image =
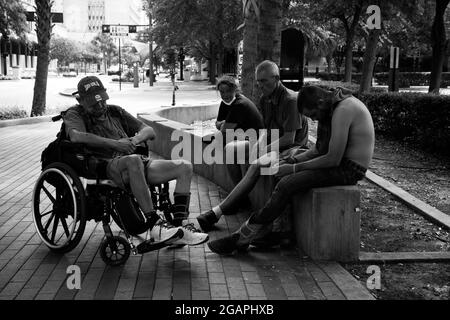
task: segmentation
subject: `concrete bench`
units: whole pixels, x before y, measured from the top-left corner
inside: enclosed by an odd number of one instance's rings
[[[291,202],[292,217],[298,245],[305,254],[316,260],[335,260],[345,262],[358,261],[360,244],[360,194],[358,186],[336,186],[324,188],[315,188],[306,193],[299,193],[293,196]],[[255,187],[249,195],[254,209],[259,209],[264,205],[270,196],[274,187],[274,178],[269,176],[260,177]]]
[[[358,186],[336,186],[324,188],[315,188],[306,193],[293,196],[292,203],[294,226],[298,244],[302,249],[305,254],[316,260],[334,260],[345,262],[358,261],[360,244],[360,212],[359,208],[360,200],[360,194]]]

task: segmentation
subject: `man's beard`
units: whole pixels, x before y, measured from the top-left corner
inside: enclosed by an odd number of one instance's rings
[[[97,103],[96,109],[92,111],[91,115],[95,118],[100,118],[105,115],[107,108],[107,107],[106,103]]]

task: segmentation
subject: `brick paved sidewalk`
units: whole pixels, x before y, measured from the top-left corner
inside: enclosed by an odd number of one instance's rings
[[[264,253],[252,250],[247,254],[226,257],[222,257],[210,252],[206,244],[178,249],[166,249],[141,255],[131,256],[125,265],[118,267],[107,267],[101,259],[98,250],[104,235],[101,223],[88,222],[81,242],[75,249],[64,255],[54,254],[42,243],[35,230],[31,214],[31,198],[34,184],[40,173],[40,153],[54,137],[61,123],[39,123],[39,124],[0,128],[0,299],[168,299],[282,299],[373,299],[369,292],[336,262],[314,262],[298,253],[297,249],[287,250],[278,249]],[[194,176],[191,187],[190,221],[196,223],[195,216],[217,204],[226,194],[215,185],[199,176]],[[245,212],[235,216],[225,216],[219,223],[220,230],[209,233],[212,240],[235,230],[246,217]],[[68,290],[66,284],[66,268],[74,263],[81,268],[82,278],[81,290]]]

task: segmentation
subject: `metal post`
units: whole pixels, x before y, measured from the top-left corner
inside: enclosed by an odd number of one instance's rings
[[[174,70],[170,72],[171,79],[173,86],[173,91],[172,102],[172,106],[175,106],[175,92],[177,88],[175,80],[176,73],[175,75],[175,70]]]
[[[153,58],[152,41],[151,30],[152,22],[152,18],[150,6],[150,0],[149,1],[148,13],[149,17],[149,86],[153,86]]]
[[[173,91],[172,104],[172,106],[175,106],[175,92],[176,90],[174,85]]]
[[[121,92],[121,78],[122,74],[121,61],[121,39],[119,36],[119,89]]]

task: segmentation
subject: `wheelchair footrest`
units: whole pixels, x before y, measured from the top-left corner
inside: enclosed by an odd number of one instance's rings
[[[141,243],[136,247],[137,251],[138,254],[142,254],[148,252],[158,250],[172,245],[175,240],[181,239],[183,236],[182,230],[181,232],[177,232],[173,237],[166,239],[162,241],[155,241],[152,239],[146,240]]]

